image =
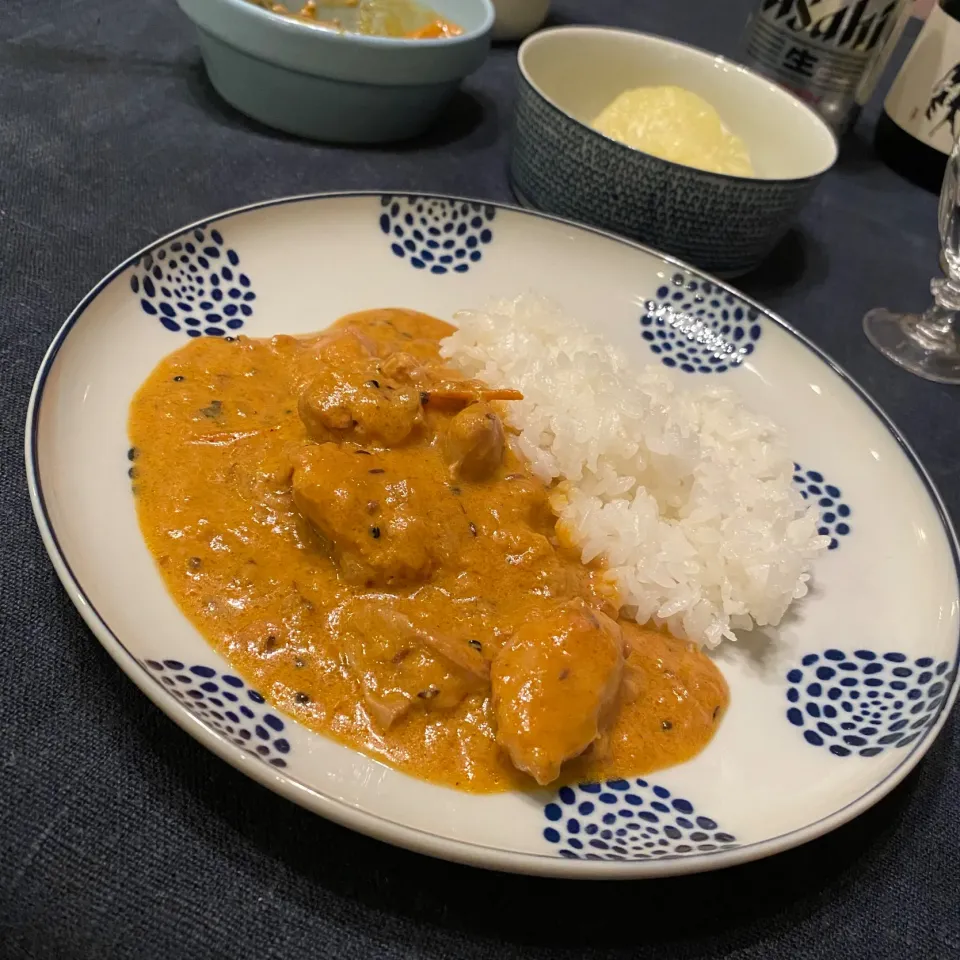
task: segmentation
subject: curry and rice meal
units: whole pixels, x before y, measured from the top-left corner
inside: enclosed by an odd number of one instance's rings
[[[142,531],[172,596],[201,633],[273,704],[317,731],[416,777],[477,793],[555,782],[634,775],[682,762],[703,749],[718,728],[729,700],[726,682],[705,650],[740,628],[777,623],[791,602],[805,593],[810,561],[823,546],[814,515],[790,486],[791,465],[776,426],[744,409],[728,390],[683,391],[658,368],[630,369],[615,349],[542,300],[524,298],[456,316],[457,326],[407,309],[377,309],[346,316],[316,336],[194,340],[162,361],[139,390],[130,409],[134,486]]]

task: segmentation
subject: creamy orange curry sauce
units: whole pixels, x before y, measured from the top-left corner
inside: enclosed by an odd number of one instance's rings
[[[172,596],[205,637],[269,700],[307,726],[419,778],[477,793],[551,782],[629,776],[678,763],[697,753],[713,736],[729,695],[714,663],[691,645],[618,619],[617,593],[599,567],[586,567],[560,541],[546,488],[510,450],[504,415],[511,391],[491,391],[442,364],[437,343],[454,328],[436,319],[407,310],[382,309],[349,316],[315,337],[196,339],[162,361],[134,398],[130,415],[134,487],[143,532]]]

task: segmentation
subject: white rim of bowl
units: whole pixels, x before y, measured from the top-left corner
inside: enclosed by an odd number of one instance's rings
[[[90,629],[121,669],[150,700],[187,733],[220,758],[258,782],[290,800],[345,827],[411,851],[492,870],[571,879],[642,879],[713,871],[774,855],[804,844],[846,824],[887,796],[916,766],[942,731],[960,690],[960,664],[954,663],[953,681],[935,719],[895,768],[868,790],[833,813],[783,834],[721,852],[703,853],[664,860],[613,862],[570,860],[550,854],[522,853],[465,840],[442,837],[351,806],[261,762],[205,726],[201,720],[163,690],[97,611],[74,574],[62,550],[46,510],[38,462],[39,413],[45,384],[60,350],[77,322],[103,290],[143,255],[189,231],[253,211],[289,204],[328,199],[375,198],[410,195],[408,191],[374,190],[302,194],[252,203],[202,218],[155,239],[108,272],[72,310],[43,357],[30,396],[25,425],[26,476],[33,512],[45,547],[63,587]],[[813,342],[772,311],[730,285],[678,259],[612,233],[561,217],[497,202],[430,192],[416,196],[466,203],[480,203],[527,217],[546,220],[609,239],[696,275],[737,296],[806,347],[846,383],[894,438],[919,478],[936,511],[949,544],[955,574],[960,582],[960,544],[945,504],[923,464],[892,420],[854,379]],[[960,653],[960,636],[955,657]]]
[[[746,66],[723,56],[711,53],[697,46],[651,33],[613,27],[566,25],[543,29],[528,37],[518,48],[517,61],[522,77],[542,100],[594,137],[601,139],[627,155],[641,155],[678,169],[693,170],[702,175],[729,182],[784,184],[813,180],[823,175],[834,166],[839,156],[839,141],[835,133],[817,112],[798,97]],[[678,48],[716,63],[720,63],[748,76],[791,105],[792,109],[800,108],[814,124],[829,136],[833,148],[830,162],[814,172],[796,177],[746,177],[709,171],[665,159],[630,146],[605,135],[572,115],[543,91],[527,70],[524,60],[530,48],[561,34],[614,35],[648,39],[667,46]]]

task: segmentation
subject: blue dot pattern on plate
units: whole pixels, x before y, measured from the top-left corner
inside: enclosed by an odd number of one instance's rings
[[[253,314],[253,303],[256,298],[250,279],[240,268],[240,259],[235,250],[226,247],[221,233],[216,228],[196,229],[149,252],[135,262],[129,285],[145,314],[156,319],[170,332],[185,331],[188,336],[198,337],[204,334],[217,337],[227,336],[240,329]]]
[[[821,521],[818,527],[818,535],[830,537],[829,549],[834,551],[839,545],[840,539],[849,535],[851,531],[850,521],[851,509],[843,499],[841,488],[827,482],[822,474],[814,470],[806,470],[798,463],[794,463],[793,481],[804,499],[817,504],[821,513]]]
[[[482,259],[484,247],[493,241],[492,223],[496,215],[495,207],[483,204],[428,197],[399,197],[390,195],[381,197],[380,229],[390,238],[390,248],[396,256],[407,260],[414,267],[438,275],[467,272],[471,266]]]
[[[862,648],[850,654],[834,648],[820,653],[809,653],[787,673],[787,721],[803,731],[803,738],[812,746],[828,748],[833,755],[872,757],[891,747],[905,747],[919,738],[934,719],[948,692],[951,680],[949,662],[923,656],[912,661],[901,652],[876,653]]]
[[[714,820],[695,811],[693,804],[684,798],[673,796],[667,788],[639,779],[622,779],[560,787],[553,800],[545,805],[544,814],[547,824],[542,833],[547,842],[557,846],[559,855],[571,859],[626,861],[666,859],[692,854],[717,852],[739,846],[734,836],[722,830]]]
[[[273,766],[282,768],[287,765],[283,757],[290,752],[290,743],[284,736],[285,722],[267,708],[262,695],[246,685],[240,677],[226,673],[219,674],[213,668],[201,665],[188,666],[176,659],[141,661],[161,686],[207,726],[234,744]]]
[[[753,352],[762,335],[762,326],[758,311],[738,299],[721,287],[711,282],[676,273],[656,291],[656,298],[646,302],[645,311],[640,320],[643,338],[665,366],[689,373],[723,373],[737,366]]]

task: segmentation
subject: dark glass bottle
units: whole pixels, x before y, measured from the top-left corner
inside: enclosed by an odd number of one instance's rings
[[[913,0],[753,0],[754,12],[748,23],[741,58],[744,63],[795,93],[817,111],[839,136],[850,127],[908,19]]]
[[[960,0],[941,0],[934,8],[899,72],[884,102],[883,111],[876,129],[875,144],[877,152],[886,163],[904,177],[934,192],[939,192],[947,159],[960,130]]]

